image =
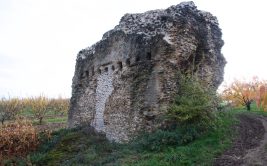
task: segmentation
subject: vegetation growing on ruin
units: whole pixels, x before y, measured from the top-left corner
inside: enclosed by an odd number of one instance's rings
[[[230,145],[231,139],[228,135],[233,135],[230,126],[235,122],[231,114],[219,112],[215,114],[212,111],[213,107],[213,97],[206,90],[202,89],[200,84],[196,83],[193,78],[185,78],[180,82],[181,88],[177,98],[170,108],[166,117],[170,124],[166,128],[157,130],[151,133],[145,133],[126,144],[111,143],[106,139],[104,135],[97,133],[91,128],[87,126],[69,130],[63,129],[54,133],[49,137],[41,137],[39,148],[25,159],[16,158],[5,160],[6,163],[16,162],[25,165],[28,163],[35,165],[166,165],[189,164],[211,163],[214,157],[220,153]]]
[[[151,133],[144,133],[135,138],[130,142],[126,144],[122,144],[110,142],[106,139],[104,135],[96,132],[89,126],[85,126],[72,129],[62,129],[53,133],[47,132],[39,132],[34,128],[39,126],[39,120],[35,118],[31,110],[24,107],[17,115],[28,117],[30,121],[21,123],[17,121],[8,120],[6,125],[1,126],[0,139],[2,142],[0,148],[8,148],[7,153],[2,153],[1,165],[87,165],[170,165],[211,165],[216,157],[223,153],[231,144],[236,135],[232,127],[239,122],[235,119],[235,114],[239,114],[247,111],[239,107],[232,109],[230,105],[224,102],[217,105],[218,102],[216,94],[211,94],[208,89],[203,89],[200,83],[191,77],[184,77],[179,81],[180,87],[177,98],[169,108],[165,117],[168,125]],[[57,112],[57,107],[63,108],[62,103],[53,101],[53,103],[48,106],[44,124],[56,122],[66,122],[66,116],[62,116],[61,112]],[[262,108],[264,105],[264,94],[263,96],[251,104],[251,113],[267,116]],[[2,143],[8,140],[12,143],[14,139],[23,141],[18,146],[10,144]],[[16,151],[11,149],[15,147],[21,147]],[[263,92],[263,88],[259,88],[261,95]],[[13,132],[7,132],[11,126]],[[33,141],[28,142],[24,140]]]
[[[12,161],[25,165],[29,163],[37,165],[167,165],[179,165],[210,164],[215,156],[219,154],[230,145],[232,132],[231,127],[235,121],[230,113],[218,113],[218,121],[216,121],[216,128],[202,135],[196,136],[196,131],[194,126],[188,126],[188,127],[175,130],[159,130],[150,134],[145,134],[127,144],[110,143],[103,135],[95,132],[92,128],[88,127],[78,128],[69,130],[65,129],[55,132],[52,135],[49,139],[47,137],[43,137],[41,146],[33,153],[24,159],[13,159]],[[6,163],[11,163],[11,160],[7,160]]]
[[[239,122],[233,117],[237,113],[239,114],[247,111],[239,109],[228,112],[219,112],[216,114],[217,120],[214,124],[215,127],[211,130],[201,135],[196,136],[195,126],[188,126],[188,128],[183,128],[175,130],[159,130],[149,134],[145,134],[139,137],[127,144],[110,143],[104,136],[96,132],[91,128],[87,126],[69,130],[65,129],[52,133],[51,137],[42,136],[41,144],[37,150],[23,159],[19,158],[11,159],[4,161],[7,163],[17,162],[21,165],[31,164],[42,165],[202,165],[211,165],[215,157],[219,155],[231,145],[232,139],[235,135],[232,129],[232,126]],[[264,112],[260,112],[256,110],[256,105],[253,104],[252,109],[252,113],[266,115]]]
[[[178,94],[174,102],[170,107],[168,111],[167,115],[169,119],[174,121],[177,126],[198,126],[200,131],[201,129],[203,132],[211,128],[216,118],[213,112],[217,110],[218,102],[218,98],[211,87],[203,86],[200,81],[196,77],[191,75],[185,76],[180,74]],[[202,127],[202,129],[199,128]]]

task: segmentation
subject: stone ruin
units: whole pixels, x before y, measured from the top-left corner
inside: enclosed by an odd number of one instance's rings
[[[165,10],[152,10],[144,13],[136,14],[125,14],[121,19],[119,25],[104,34],[102,40],[91,46],[80,51],[77,56],[75,74],[73,78],[71,104],[69,114],[69,127],[73,127],[79,125],[90,125],[100,132],[104,132],[109,140],[120,142],[128,141],[131,137],[142,131],[150,131],[161,124],[158,117],[164,113],[177,94],[178,88],[178,72],[184,73],[189,72],[194,73],[201,80],[217,88],[223,80],[224,67],[226,62],[225,59],[221,53],[221,49],[224,43],[221,38],[222,34],[217,19],[208,12],[198,10],[193,2],[184,2],[175,6],[171,6]]]

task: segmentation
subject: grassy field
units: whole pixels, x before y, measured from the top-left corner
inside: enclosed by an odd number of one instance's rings
[[[37,128],[42,128],[43,130],[48,129],[52,129],[53,131],[61,128],[65,128],[67,123],[67,113],[61,114],[56,113],[58,112],[52,111],[48,111],[44,117],[42,124],[40,124],[38,119],[34,118],[34,116],[31,110],[29,109],[25,109],[21,111],[20,111],[18,115],[17,116],[25,118],[31,121],[33,125]],[[13,120],[9,120],[4,123],[11,123],[15,121]],[[52,128],[55,126],[59,126],[60,127]],[[0,125],[1,127],[1,122]]]
[[[43,139],[41,145],[38,150],[32,153],[25,159],[16,159],[12,160],[22,165],[29,163],[36,165],[100,165],[127,165],[146,166],[151,165],[155,166],[168,165],[211,165],[215,156],[220,154],[231,145],[231,140],[234,136],[231,126],[237,122],[234,117],[232,112],[227,113],[218,113],[218,119],[216,122],[216,127],[212,130],[194,138],[194,134],[189,130],[183,133],[181,131],[181,140],[185,140],[184,142],[175,144],[165,144],[161,140],[168,140],[175,138],[179,134],[177,130],[168,132],[163,131],[150,134],[149,137],[145,135],[127,144],[122,144],[112,143],[105,139],[104,135],[96,133],[90,128],[86,127],[73,129],[62,129],[53,133],[51,139]],[[7,166],[11,160],[6,161]],[[155,146],[159,148],[152,148]]]
[[[14,157],[4,161],[4,165],[28,165],[60,165],[64,166],[73,165],[91,165],[98,166],[106,165],[110,166],[114,165],[137,166],[163,166],[168,165],[172,166],[181,165],[212,165],[214,159],[231,146],[232,141],[236,134],[232,127],[239,122],[235,117],[238,114],[242,114],[247,113],[267,116],[266,112],[258,110],[256,106],[252,104],[252,111],[249,112],[242,108],[236,108],[229,111],[216,113],[216,120],[214,126],[209,130],[204,133],[198,133],[194,126],[182,127],[178,129],[166,131],[159,130],[150,134],[144,134],[130,142],[126,144],[121,144],[110,142],[106,139],[104,135],[97,133],[91,128],[87,126],[71,129],[65,129],[67,118],[66,113],[61,115],[53,111],[49,111],[44,118],[43,124],[39,125],[38,120],[34,119],[32,111],[28,109],[23,110],[20,115],[32,120],[35,127],[41,130],[51,129],[55,131],[48,137],[40,134],[40,144],[37,150],[31,153],[26,157],[22,158]]]
[[[22,98],[2,98],[0,101],[0,117],[1,123],[9,123],[14,121],[17,119],[21,118],[25,118],[31,121],[35,124],[37,124],[38,119],[39,120],[39,124],[60,123],[66,123],[67,119],[67,112],[69,108],[69,99],[61,98],[62,97],[54,98],[49,98],[42,95],[36,97]]]

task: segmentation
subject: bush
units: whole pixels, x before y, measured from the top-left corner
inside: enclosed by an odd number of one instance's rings
[[[12,99],[1,99],[0,102],[0,120],[2,124],[3,125],[5,121],[14,119],[15,117],[21,109],[22,107],[20,100],[18,98],[14,98]]]
[[[167,147],[172,146],[176,146],[183,145],[189,143],[193,141],[197,138],[204,134],[208,131],[215,128],[218,123],[216,123],[218,119],[216,116],[215,111],[213,111],[217,109],[217,98],[215,94],[215,90],[209,87],[203,89],[203,87],[197,78],[190,76],[191,77],[181,76],[179,82],[179,91],[177,96],[174,102],[170,107],[167,112],[167,117],[166,126],[163,126],[163,129],[159,129],[151,133],[146,133],[142,135],[136,139],[131,143],[134,148],[151,151],[161,151]]]
[[[180,79],[179,84],[179,91],[174,103],[172,105],[168,111],[167,116],[170,119],[174,121],[179,125],[183,125],[194,124],[198,126],[201,125],[205,126],[206,125],[208,126],[214,121],[213,110],[216,109],[216,95],[211,92],[215,92],[215,90],[210,87],[206,87],[205,89],[197,78],[191,76],[189,77],[182,76]]]
[[[166,131],[162,130],[158,130],[152,133],[147,133],[140,136],[131,143],[134,148],[139,151],[147,150],[148,151],[161,151],[167,146],[172,145],[176,145],[180,144],[181,137],[181,133],[180,132]]]
[[[201,130],[197,127],[193,125],[188,125],[177,128],[173,130],[162,130],[158,129],[152,133],[146,133],[133,140],[130,144],[130,145],[138,151],[145,151],[143,150],[150,151],[162,151],[168,147],[183,145],[184,145],[193,141],[197,138],[202,135]]]
[[[65,99],[61,97],[56,98],[58,99],[51,99],[49,102],[49,108],[54,111],[55,115],[59,115],[61,116],[66,115],[69,109],[69,104],[70,100],[69,99]]]
[[[30,122],[20,119],[12,123],[4,125],[0,127],[0,161],[4,160],[2,159],[13,157],[13,156],[20,157],[26,156],[30,151],[35,150],[38,144],[38,138],[37,133],[35,129]]]
[[[33,98],[26,100],[28,101],[27,104],[31,109],[35,118],[39,120],[39,124],[42,124],[44,118],[48,111],[49,99],[46,97],[42,95],[38,97],[31,97]]]

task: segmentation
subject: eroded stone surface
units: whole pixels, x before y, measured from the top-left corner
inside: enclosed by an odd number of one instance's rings
[[[138,14],[127,14],[123,16],[119,24],[113,29],[104,34],[102,40],[92,46],[80,51],[77,57],[75,73],[73,79],[72,90],[71,107],[69,113],[69,126],[71,127],[82,124],[93,125],[97,130],[105,132],[108,139],[118,141],[116,142],[127,141],[134,135],[141,131],[150,131],[161,125],[159,118],[166,110],[169,104],[174,98],[178,91],[178,77],[177,72],[186,73],[193,73],[208,85],[218,87],[223,80],[223,72],[226,61],[221,53],[221,48],[223,44],[221,37],[221,31],[218,25],[217,19],[209,13],[197,9],[193,2],[184,2],[175,6],[171,6],[165,10],[154,10]]]
[[[104,117],[105,105],[107,100],[111,94],[113,90],[113,86],[112,82],[113,78],[113,73],[110,69],[109,71],[104,72],[97,77],[96,97],[95,111],[95,115],[93,121],[91,125],[98,131],[105,131],[104,121]],[[108,69],[107,67],[106,69]]]

